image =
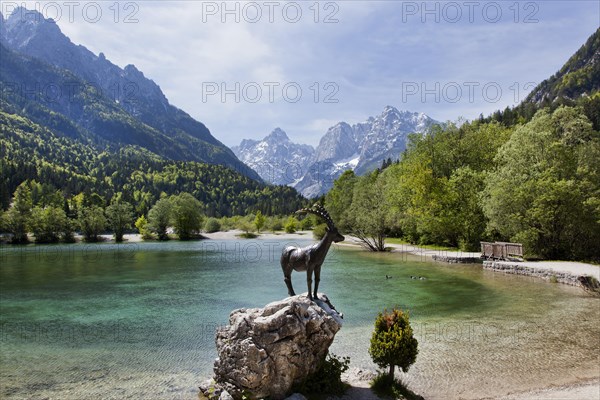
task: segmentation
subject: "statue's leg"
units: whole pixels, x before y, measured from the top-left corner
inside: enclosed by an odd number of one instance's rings
[[[312,269],[307,269],[307,278],[308,294],[308,298],[311,300],[313,300],[312,293],[311,294],[312,288]]]
[[[285,274],[284,276],[284,280],[288,289],[288,295],[291,296],[295,296],[295,294],[294,290],[292,286],[291,277],[291,273],[289,274]]]
[[[314,299],[318,299],[318,294],[317,296],[320,279],[321,266],[319,266],[315,268],[315,278],[314,295]]]

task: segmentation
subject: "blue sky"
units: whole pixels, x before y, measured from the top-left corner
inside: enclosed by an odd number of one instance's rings
[[[535,84],[555,73],[600,25],[600,1],[511,1],[408,2],[396,1],[201,2],[195,1],[76,2],[71,8],[62,2],[25,2],[28,8],[36,7],[47,17],[54,17],[61,28],[75,43],[84,45],[95,53],[102,52],[118,66],[134,64],[161,87],[171,102],[207,125],[215,137],[231,147],[245,138],[261,139],[277,126],[283,128],[293,141],[315,145],[329,127],[340,121],[359,122],[391,105],[403,110],[423,112],[438,120],[472,119],[520,102]],[[5,15],[13,2],[3,1],[1,10]]]

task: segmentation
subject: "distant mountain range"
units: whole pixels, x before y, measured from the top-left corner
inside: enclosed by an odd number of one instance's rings
[[[73,44],[53,20],[44,18],[40,13],[18,8],[6,20],[0,15],[0,80],[2,93],[1,106],[3,110],[22,115],[37,123],[61,134],[102,147],[118,149],[128,145],[136,145],[171,160],[184,161],[198,161],[231,167],[254,179],[259,179],[258,175],[240,162],[230,149],[213,137],[205,125],[171,104],[155,82],[147,78],[132,64],[123,69],[111,63],[102,53],[96,55],[83,46]]]
[[[311,146],[298,144],[291,142],[284,131],[278,128],[262,140],[243,140],[239,146],[231,147],[235,154],[244,162],[256,171],[265,181],[293,186],[306,197],[314,197],[326,193],[332,186],[334,181],[346,170],[350,169],[361,175],[379,167],[385,159],[398,159],[406,147],[409,133],[424,133],[433,124],[439,123],[422,113],[400,111],[388,105],[379,116],[369,118],[364,122],[351,125],[345,122],[341,122],[328,129],[316,149]]]

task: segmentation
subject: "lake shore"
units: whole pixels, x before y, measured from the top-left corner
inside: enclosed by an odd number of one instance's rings
[[[490,400],[511,399],[537,400],[542,399],[563,399],[567,400],[596,399],[600,400],[600,376],[591,380],[587,379],[577,380],[571,384],[556,386],[542,386],[533,390],[509,393],[495,397],[485,398]],[[353,369],[343,376],[344,381],[350,385],[348,392],[343,397],[335,397],[334,399],[354,400],[365,399],[379,399],[370,389],[369,384],[376,371],[368,371],[357,369]],[[575,274],[586,274],[600,278],[600,266],[583,263],[560,261],[542,261],[538,262],[526,262],[518,263],[526,267],[557,273],[561,272]],[[479,252],[465,252],[442,250],[431,250],[408,244],[388,244],[392,253],[397,253],[399,257],[405,254],[431,259],[441,255],[453,258],[465,258],[469,259],[481,257]],[[270,233],[262,234],[256,239],[260,240],[281,240],[292,241],[299,238],[306,239],[313,239],[312,231],[305,231],[298,234],[289,234],[285,233],[275,234]],[[207,235],[209,239],[220,240],[236,240],[241,231],[230,231]],[[338,244],[345,247],[360,248],[360,244],[357,238],[346,235],[346,241]],[[593,371],[592,376],[598,371]]]
[[[555,386],[547,387],[529,391],[511,393],[504,395],[493,397],[485,397],[480,400],[585,400],[595,400],[600,399],[600,379],[594,379],[590,380],[583,380],[579,382],[568,385]],[[368,371],[356,368],[352,368],[346,373],[342,375],[342,379],[350,386],[347,392],[341,397],[333,397],[329,400],[372,400],[381,399],[370,388],[370,382],[377,374],[373,371]]]
[[[600,399],[600,382],[597,368],[584,377],[573,374],[571,382],[563,386],[553,386],[541,382],[539,387],[528,391],[518,391],[520,386],[514,385],[513,392],[506,390],[502,396],[484,398],[491,399],[565,399],[569,400],[584,399]],[[341,399],[377,399],[377,397],[371,397],[372,393],[369,388],[369,378],[364,376],[349,375],[344,378],[351,386],[349,392]],[[311,231],[304,231],[295,234],[279,233],[262,233],[254,240],[265,241],[273,241],[293,243],[300,240],[305,241],[314,241]],[[440,251],[423,249],[416,246],[389,244],[393,248],[392,255],[396,253],[393,257],[404,257],[409,254],[430,259],[435,253],[439,255]],[[231,231],[227,232],[218,232],[204,235],[207,240],[233,240],[246,241],[238,236],[244,232],[238,231]],[[533,264],[550,268],[559,268],[567,266],[571,269],[577,271],[580,263],[544,262],[534,263],[523,263],[523,265]],[[142,242],[140,235],[127,234],[125,244]],[[351,237],[347,237],[346,243],[337,244],[354,248],[359,248],[359,244]],[[466,398],[477,398],[474,393],[463,393]],[[114,243],[110,235],[106,235],[106,243]],[[582,264],[597,268],[600,267],[588,264]]]

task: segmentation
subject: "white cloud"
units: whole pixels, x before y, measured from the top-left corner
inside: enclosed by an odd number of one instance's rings
[[[243,138],[261,138],[280,125],[294,140],[315,145],[327,128],[339,121],[357,122],[378,113],[388,104],[404,109],[425,112],[437,119],[475,118],[514,103],[514,94],[510,87],[516,82],[521,88],[528,82],[538,82],[556,72],[598,26],[598,5],[587,1],[553,2],[536,2],[538,23],[526,24],[521,20],[527,15],[522,2],[517,24],[508,3],[503,3],[503,20],[490,24],[478,13],[473,24],[464,18],[459,23],[433,22],[422,23],[420,15],[406,14],[406,2],[375,2],[369,1],[319,2],[318,23],[314,22],[314,2],[298,2],[302,8],[302,18],[296,23],[285,21],[294,13],[282,14],[283,2],[275,11],[271,24],[263,6],[261,19],[258,23],[235,22],[228,15],[226,24],[221,22],[220,15],[203,14],[207,4],[221,6],[222,2],[176,1],[136,1],[138,23],[126,24],[123,19],[131,9],[124,9],[126,3],[119,2],[119,21],[114,22],[113,2],[102,2],[103,16],[97,23],[89,23],[77,12],[72,23],[63,17],[57,24],[75,43],[84,45],[95,53],[104,52],[107,58],[120,66],[134,64],[161,87],[171,102],[205,123],[217,138],[229,145],[237,144]],[[474,82],[482,84],[496,81],[503,89],[503,97],[497,102],[486,101],[480,94],[474,102],[431,101],[431,95],[423,101],[419,95],[406,98],[402,84],[408,82],[430,85]],[[209,82],[223,83],[230,88],[235,84],[278,82],[280,87],[289,82],[297,82],[303,91],[301,100],[296,103],[285,101],[279,88],[274,102],[269,101],[265,87],[261,100],[254,104],[243,98],[237,103],[231,95],[224,104],[218,95],[202,101],[203,84]],[[337,84],[336,103],[324,103],[325,85],[328,81]],[[327,24],[322,19],[331,14],[340,22]],[[315,102],[315,82],[320,91]],[[35,6],[35,2],[25,2],[29,8]],[[236,2],[227,2],[227,7],[234,7]],[[522,88],[521,99],[527,93]],[[239,9],[250,3],[242,2]]]

